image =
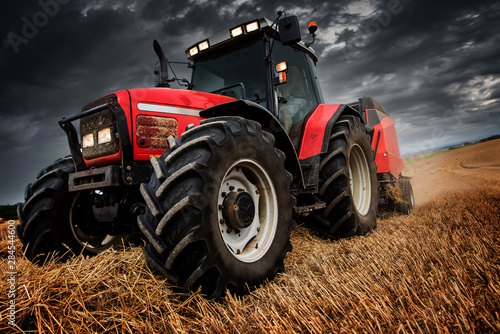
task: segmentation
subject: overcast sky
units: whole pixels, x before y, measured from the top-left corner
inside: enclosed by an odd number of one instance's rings
[[[500,1],[436,0],[309,1],[305,0],[227,1],[194,0],[108,1],[47,0],[33,1],[22,0],[3,3],[0,22],[2,41],[0,52],[1,75],[0,88],[0,204],[22,202],[26,184],[33,182],[39,170],[69,153],[66,136],[57,123],[62,117],[77,114],[86,103],[116,90],[152,86],[153,80],[151,75],[156,59],[152,46],[153,39],[158,39],[170,60],[185,61],[185,48],[208,36],[253,18],[266,17],[274,21],[277,9],[284,9],[288,15],[298,15],[303,37],[307,40],[307,24],[313,19],[318,25],[317,40],[313,47],[319,55],[318,70],[326,103],[349,103],[364,95],[375,97],[386,107],[395,121],[401,153],[405,155],[461,140],[500,132]],[[178,69],[180,76],[189,76],[189,71]]]

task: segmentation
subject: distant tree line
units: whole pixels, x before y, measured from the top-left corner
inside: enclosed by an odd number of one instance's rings
[[[493,135],[489,137],[481,139],[479,142],[485,142],[497,139],[500,139],[500,134],[495,134],[497,135]]]
[[[446,149],[448,150],[453,150],[457,148],[464,147],[480,143],[485,142],[491,141],[493,140],[500,139],[500,134],[497,134],[484,138],[472,141],[467,141],[460,144],[451,146]]]

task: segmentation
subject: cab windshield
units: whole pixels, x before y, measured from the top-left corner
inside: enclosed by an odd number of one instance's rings
[[[261,38],[241,45],[229,52],[227,49],[196,61],[192,79],[192,89],[198,91],[214,93],[228,96],[240,99],[246,99],[258,103],[267,109],[267,88],[266,81],[264,45]]]

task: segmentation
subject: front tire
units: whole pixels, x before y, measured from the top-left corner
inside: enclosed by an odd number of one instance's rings
[[[319,193],[318,197],[326,203],[326,208],[313,213],[312,227],[326,237],[335,239],[357,235],[364,235],[376,227],[376,223],[378,200],[378,184],[373,154],[365,127],[360,118],[352,116],[341,116],[332,129],[327,153],[323,155],[320,163],[319,184]]]
[[[20,223],[17,227],[17,234],[23,245],[23,250],[27,258],[34,263],[41,264],[53,256],[59,260],[66,260],[71,256],[80,254],[92,256],[110,247],[119,247],[131,237],[129,233],[109,235],[108,230],[103,227],[107,222],[102,219],[98,222],[94,214],[94,207],[99,197],[103,197],[102,191],[99,196],[91,191],[69,192],[68,187],[69,174],[74,172],[75,168],[71,158],[63,158],[48,167],[41,170],[35,182],[27,186],[25,192],[25,203],[18,204],[18,215]],[[123,206],[118,206],[120,212]]]
[[[290,192],[292,177],[284,167],[285,155],[275,147],[273,135],[261,129],[261,124],[238,117],[221,117],[203,121],[201,125],[186,132],[159,159],[151,158],[154,171],[149,183],[141,185],[141,192],[147,204],[146,213],[138,217],[138,223],[149,242],[143,250],[149,262],[173,283],[182,286],[185,291],[194,291],[201,287],[201,291],[210,298],[222,297],[226,288],[235,293],[244,294],[284,270],[283,261],[286,253],[291,250],[290,234],[293,227],[292,212],[295,201]]]

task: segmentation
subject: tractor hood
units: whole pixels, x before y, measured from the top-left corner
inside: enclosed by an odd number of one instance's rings
[[[83,151],[83,160],[87,168],[119,163],[126,161],[148,161],[152,155],[161,155],[168,146],[167,141],[168,136],[177,137],[184,132],[188,124],[199,125],[201,120],[200,111],[221,104],[229,102],[236,99],[220,95],[187,90],[164,88],[144,88],[118,91],[91,102],[84,107],[81,114],[73,117],[63,119],[60,124],[72,139],[77,134],[70,129],[69,123],[80,118],[80,128]],[[109,132],[106,144],[100,144],[99,134],[101,130]],[[80,155],[76,138],[70,146],[74,148],[75,156]],[[86,137],[88,142],[83,143]]]
[[[201,118],[199,112],[208,108],[235,100],[236,99],[220,95],[189,90],[162,88],[148,88],[146,89],[133,89],[126,91],[130,98],[130,107],[122,106],[124,110],[130,110],[129,126],[134,155],[134,160],[149,160],[152,155],[160,155],[167,147],[167,139],[170,135],[176,138],[185,131],[187,126],[191,124],[196,126],[200,124]]]
[[[220,95],[188,90],[164,88],[148,88],[144,89],[131,89],[127,91],[130,95],[131,106],[132,110],[138,109],[138,111],[151,112],[168,113],[193,116],[199,116],[199,111],[203,110],[222,103],[233,101],[233,98]]]

